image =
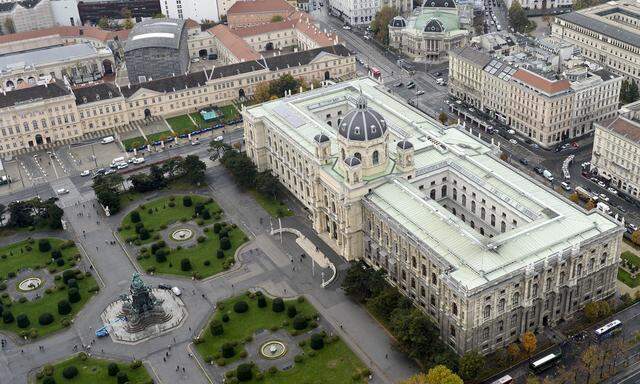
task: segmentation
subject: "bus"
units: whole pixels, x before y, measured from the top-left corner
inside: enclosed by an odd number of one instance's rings
[[[617,334],[621,332],[623,323],[620,320],[616,319],[612,321],[599,328],[594,331],[597,340],[602,340]]]
[[[513,378],[509,375],[506,375],[492,382],[491,384],[513,384],[514,382]]]
[[[530,363],[529,369],[535,373],[538,374],[556,365],[560,362],[562,356],[560,352],[556,352],[558,353],[553,353],[546,355],[543,357]]]
[[[381,77],[381,73],[380,69],[379,69],[375,67],[371,67],[371,73],[374,78],[379,80]]]

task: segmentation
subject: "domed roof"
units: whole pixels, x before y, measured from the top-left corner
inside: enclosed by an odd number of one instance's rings
[[[441,21],[437,19],[433,18],[428,21],[425,26],[424,31],[425,32],[442,32],[446,29],[445,28]]]
[[[345,164],[349,166],[349,167],[353,167],[361,164],[361,162],[357,157],[351,156],[344,159]]]
[[[388,26],[401,28],[406,27],[406,20],[401,16],[395,16],[390,22]]]
[[[329,137],[322,133],[321,133],[314,136],[314,140],[318,143],[322,143],[327,142],[329,141]]]
[[[406,140],[402,140],[397,143],[398,148],[402,149],[404,150],[413,148],[413,145],[410,141]]]
[[[367,99],[361,94],[356,102],[357,108],[347,113],[342,120],[338,131],[341,136],[350,140],[361,141],[371,140],[379,138],[383,136],[387,129],[386,123],[383,117],[377,112],[367,107]]]

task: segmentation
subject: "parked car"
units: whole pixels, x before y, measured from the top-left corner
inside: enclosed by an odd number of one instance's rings
[[[564,189],[566,191],[570,191],[572,189],[568,182],[562,182],[561,185],[562,189]]]
[[[602,193],[598,195],[600,196],[599,197],[600,199],[608,202],[610,200],[609,197]]]
[[[344,25],[343,28],[345,30],[351,30],[351,27],[347,25]]]
[[[214,141],[219,142],[224,140],[224,137],[222,136],[216,136],[218,137],[214,138]]]
[[[524,165],[528,165],[528,160],[525,158],[521,158],[520,157],[519,162]]]
[[[611,193],[615,195],[617,195],[617,193],[618,193],[616,189],[612,187],[608,187],[607,190]]]
[[[543,168],[539,166],[535,166],[534,169],[535,172],[541,175],[543,174],[544,170]]]
[[[95,331],[95,335],[99,338],[108,336],[109,334],[108,330],[107,330],[106,326],[103,326]]]
[[[417,95],[419,96],[424,94],[425,92],[423,90],[419,90],[416,92],[416,96]]]
[[[511,139],[508,141],[512,144],[517,144],[517,140],[513,139]]]
[[[88,176],[92,173],[91,172],[90,170],[86,170],[82,171],[80,175],[83,177]]]
[[[181,290],[177,287],[175,286],[171,288],[171,292],[176,296],[181,296]]]
[[[172,288],[172,286],[167,284],[159,284],[158,287],[160,289],[167,290],[171,290]]]
[[[55,192],[59,195],[64,195],[69,193],[69,190],[64,188],[60,189],[59,189]]]
[[[510,129],[506,132],[508,133],[512,135],[513,135],[515,134],[515,130],[511,129]]]

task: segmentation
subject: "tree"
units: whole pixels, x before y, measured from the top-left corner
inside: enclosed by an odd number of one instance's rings
[[[27,315],[25,314],[19,314],[16,318],[16,322],[18,327],[23,329],[29,327],[30,323],[30,321]]]
[[[311,336],[310,343],[310,347],[315,350],[319,350],[323,348],[324,346],[324,339],[321,333],[315,333]]]
[[[444,125],[448,120],[448,115],[444,112],[440,112],[439,117],[438,115],[438,120]]]
[[[120,187],[123,182],[122,176],[118,174],[111,174],[106,176],[99,176],[95,179],[92,187],[96,195],[98,202],[103,206],[109,208],[111,214],[117,213],[120,209]]]
[[[580,199],[577,193],[573,192],[569,197],[570,201],[575,202],[573,203],[578,203]]]
[[[152,16],[153,19],[162,19],[167,17],[163,14],[161,13],[157,13]]]
[[[269,171],[265,171],[257,174],[256,179],[256,190],[263,195],[276,199],[280,188],[278,178]]]
[[[192,267],[188,258],[183,258],[181,261],[181,270],[184,271],[189,271],[193,268]]]
[[[628,91],[628,97],[629,103],[636,101],[640,98],[640,94],[638,86],[638,83],[635,81],[630,81],[629,87],[627,93]]]
[[[511,5],[508,12],[510,22],[512,26],[516,32],[524,33],[529,31],[530,27],[530,23],[523,8],[522,7],[518,0],[514,0]]]
[[[383,6],[376,14],[370,26],[374,35],[375,39],[385,45],[389,45],[389,23],[394,17],[398,15],[398,12],[395,8],[387,6]]]
[[[292,305],[287,306],[287,316],[290,318],[294,318],[298,313],[296,306],[292,304]]]
[[[246,188],[254,186],[257,174],[257,171],[255,166],[245,153],[241,153],[233,150],[226,150],[221,159],[221,163],[231,174],[239,185]]]
[[[45,326],[50,324],[53,323],[54,319],[53,315],[47,312],[45,312],[39,316],[38,321],[39,324]]]
[[[308,325],[308,321],[306,316],[302,314],[297,314],[293,319],[293,320],[292,324],[295,330],[304,330]]]
[[[58,313],[61,315],[66,315],[70,313],[71,311],[71,306],[69,302],[69,301],[62,299],[64,300],[60,300],[57,305],[58,309]]]
[[[63,370],[62,376],[67,379],[72,379],[78,375],[78,368],[73,365],[72,365],[65,367]]]
[[[429,370],[426,376],[426,384],[463,384],[463,380],[444,365],[437,365]]]
[[[271,96],[272,96],[270,92],[270,83],[266,81],[260,83],[254,88],[254,92],[253,97],[254,101],[258,103],[262,103],[270,100]]]
[[[418,373],[401,382],[400,384],[427,384],[427,375],[423,373]]]
[[[205,176],[206,164],[200,160],[198,156],[194,155],[188,155],[184,160],[182,164],[182,172],[185,178],[189,182],[194,185],[198,185],[204,182]]]
[[[640,245],[640,229],[633,232],[631,238],[633,243],[637,245]]]
[[[599,0],[575,0],[573,4],[574,6],[573,5],[574,10],[579,10],[597,5],[602,3],[605,1]]]
[[[126,373],[127,372],[121,371],[116,374],[116,380],[117,384],[125,384],[129,382],[129,379]]]
[[[595,202],[591,199],[584,205],[585,210],[589,211],[595,208]]]
[[[12,34],[16,33],[15,23],[14,22],[12,18],[6,18],[4,22],[4,30],[6,33],[7,34]]]
[[[213,320],[210,325],[210,328],[211,334],[215,336],[223,334],[224,330],[222,322],[219,320]]]
[[[78,289],[76,288],[69,288],[68,291],[68,301],[71,303],[76,303],[80,301],[81,297]]]
[[[372,297],[377,295],[383,290],[386,285],[384,279],[382,270],[375,271],[360,260],[359,262],[353,263],[347,272],[342,284],[342,288],[346,293],[348,295],[356,301],[363,302]]]
[[[99,28],[104,29],[108,29],[110,25],[110,24],[109,20],[105,17],[101,17],[98,22],[97,24]]]
[[[7,208],[5,205],[1,204],[0,205],[0,225],[1,227],[4,223],[4,215],[6,212]]]
[[[459,362],[459,372],[461,376],[464,380],[469,380],[477,378],[479,374],[485,363],[485,359],[484,356],[476,351],[466,352],[460,359]]]
[[[116,362],[112,362],[108,364],[108,375],[114,377],[112,376],[116,376],[120,369],[119,368],[119,367]]]
[[[399,293],[396,289],[389,287],[384,289],[380,294],[372,298],[367,302],[367,306],[375,313],[382,317],[383,319],[387,320],[391,319],[391,315],[403,300],[404,296]],[[394,321],[400,320],[399,318],[395,318]]]
[[[244,363],[237,366],[236,370],[236,374],[237,380],[241,382],[248,381],[252,379],[252,365]]]
[[[284,302],[282,298],[276,297],[278,298],[273,299],[272,306],[272,310],[277,313],[282,312],[286,309],[285,308]]]
[[[51,245],[48,239],[44,238],[38,241],[38,247],[39,251],[43,253],[51,250]]]
[[[534,353],[537,347],[537,339],[535,335],[530,331],[526,331],[522,336],[521,340],[523,349],[529,356],[533,353]]]
[[[601,366],[602,362],[602,352],[600,348],[597,343],[586,348],[580,356],[580,360],[583,364],[586,369],[587,377],[586,384],[590,383],[593,376],[597,369]]]
[[[167,174],[169,179],[175,178],[181,171],[183,167],[182,166],[184,160],[180,156],[171,158],[163,162],[162,167],[162,172]]]
[[[11,311],[7,310],[4,310],[2,315],[3,321],[4,324],[8,324],[13,322],[14,321],[14,317]]]

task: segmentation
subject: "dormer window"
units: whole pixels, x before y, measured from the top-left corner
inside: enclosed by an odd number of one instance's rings
[[[86,96],[84,96],[82,97],[83,103],[87,103],[87,99]]]
[[[96,100],[100,100],[100,96],[98,93],[96,96]]]
[[[360,130],[359,127],[355,127],[354,131],[356,135],[359,135],[360,134]]]
[[[113,94],[112,93],[110,90],[108,93],[108,97],[111,98]]]

